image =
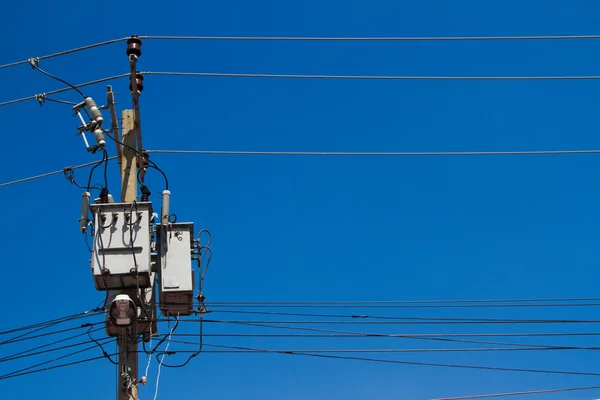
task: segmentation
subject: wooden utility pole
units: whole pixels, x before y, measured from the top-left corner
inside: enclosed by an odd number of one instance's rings
[[[117,395],[117,400],[138,400],[138,336],[135,322],[131,327],[121,328],[117,340],[119,351],[119,357]],[[124,145],[120,152],[120,163],[122,181],[121,190],[121,203],[131,203],[137,200],[137,168],[136,161],[137,157],[136,148],[136,130],[134,112],[133,110],[123,110],[122,115],[123,119],[122,126],[122,142]],[[125,291],[132,299],[139,298],[138,294],[136,290]]]

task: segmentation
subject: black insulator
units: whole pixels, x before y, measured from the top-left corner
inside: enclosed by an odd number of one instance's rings
[[[127,56],[129,56],[133,54],[139,58],[141,56],[142,52],[141,50],[142,42],[137,35],[133,35],[130,39],[127,40],[127,48],[126,52]]]
[[[109,197],[108,199],[109,193],[109,192],[107,188],[103,188],[100,193],[100,203],[105,204],[107,204],[109,201]]]
[[[142,194],[141,197],[141,201],[143,202],[147,202],[149,201],[149,197],[151,194],[150,190],[144,185],[143,184],[140,188]]]
[[[136,71],[136,80],[137,88],[140,94],[142,92],[144,88],[143,83],[144,78],[142,74],[138,71],[137,73]],[[129,88],[131,92],[133,89],[133,87],[131,83],[130,82]]]

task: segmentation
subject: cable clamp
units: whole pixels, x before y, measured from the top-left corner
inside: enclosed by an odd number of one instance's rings
[[[39,65],[40,58],[36,57],[34,58],[30,58],[27,60],[28,62],[31,66],[34,69],[38,68],[38,63]]]
[[[63,171],[65,178],[73,184],[74,182],[74,173],[73,168],[69,166],[64,168]]]
[[[46,94],[44,93],[40,93],[42,94],[34,94],[35,100],[37,100],[41,107],[43,105],[46,99]]]

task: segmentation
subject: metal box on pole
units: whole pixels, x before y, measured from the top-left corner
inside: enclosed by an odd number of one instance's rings
[[[151,286],[151,228],[152,206],[148,201],[138,203],[114,203],[92,204],[91,208],[95,222],[95,231],[91,264],[96,290],[147,288]]]
[[[191,315],[193,311],[193,301],[194,279],[192,264],[192,257],[194,234],[194,223],[172,223],[158,227],[157,232],[158,247],[160,262],[160,289],[159,293],[160,305],[163,315]]]

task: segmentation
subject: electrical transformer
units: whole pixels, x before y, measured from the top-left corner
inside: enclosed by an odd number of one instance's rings
[[[151,286],[151,228],[152,206],[150,202],[140,202],[138,203],[116,203],[92,204],[91,209],[94,216],[95,228],[91,264],[96,290],[147,288]]]
[[[194,223],[172,223],[168,225],[161,225],[157,230],[158,249],[160,261],[160,289],[159,293],[160,305],[163,315],[186,316],[193,312],[193,301],[194,279],[192,264],[192,255],[194,235]]]

